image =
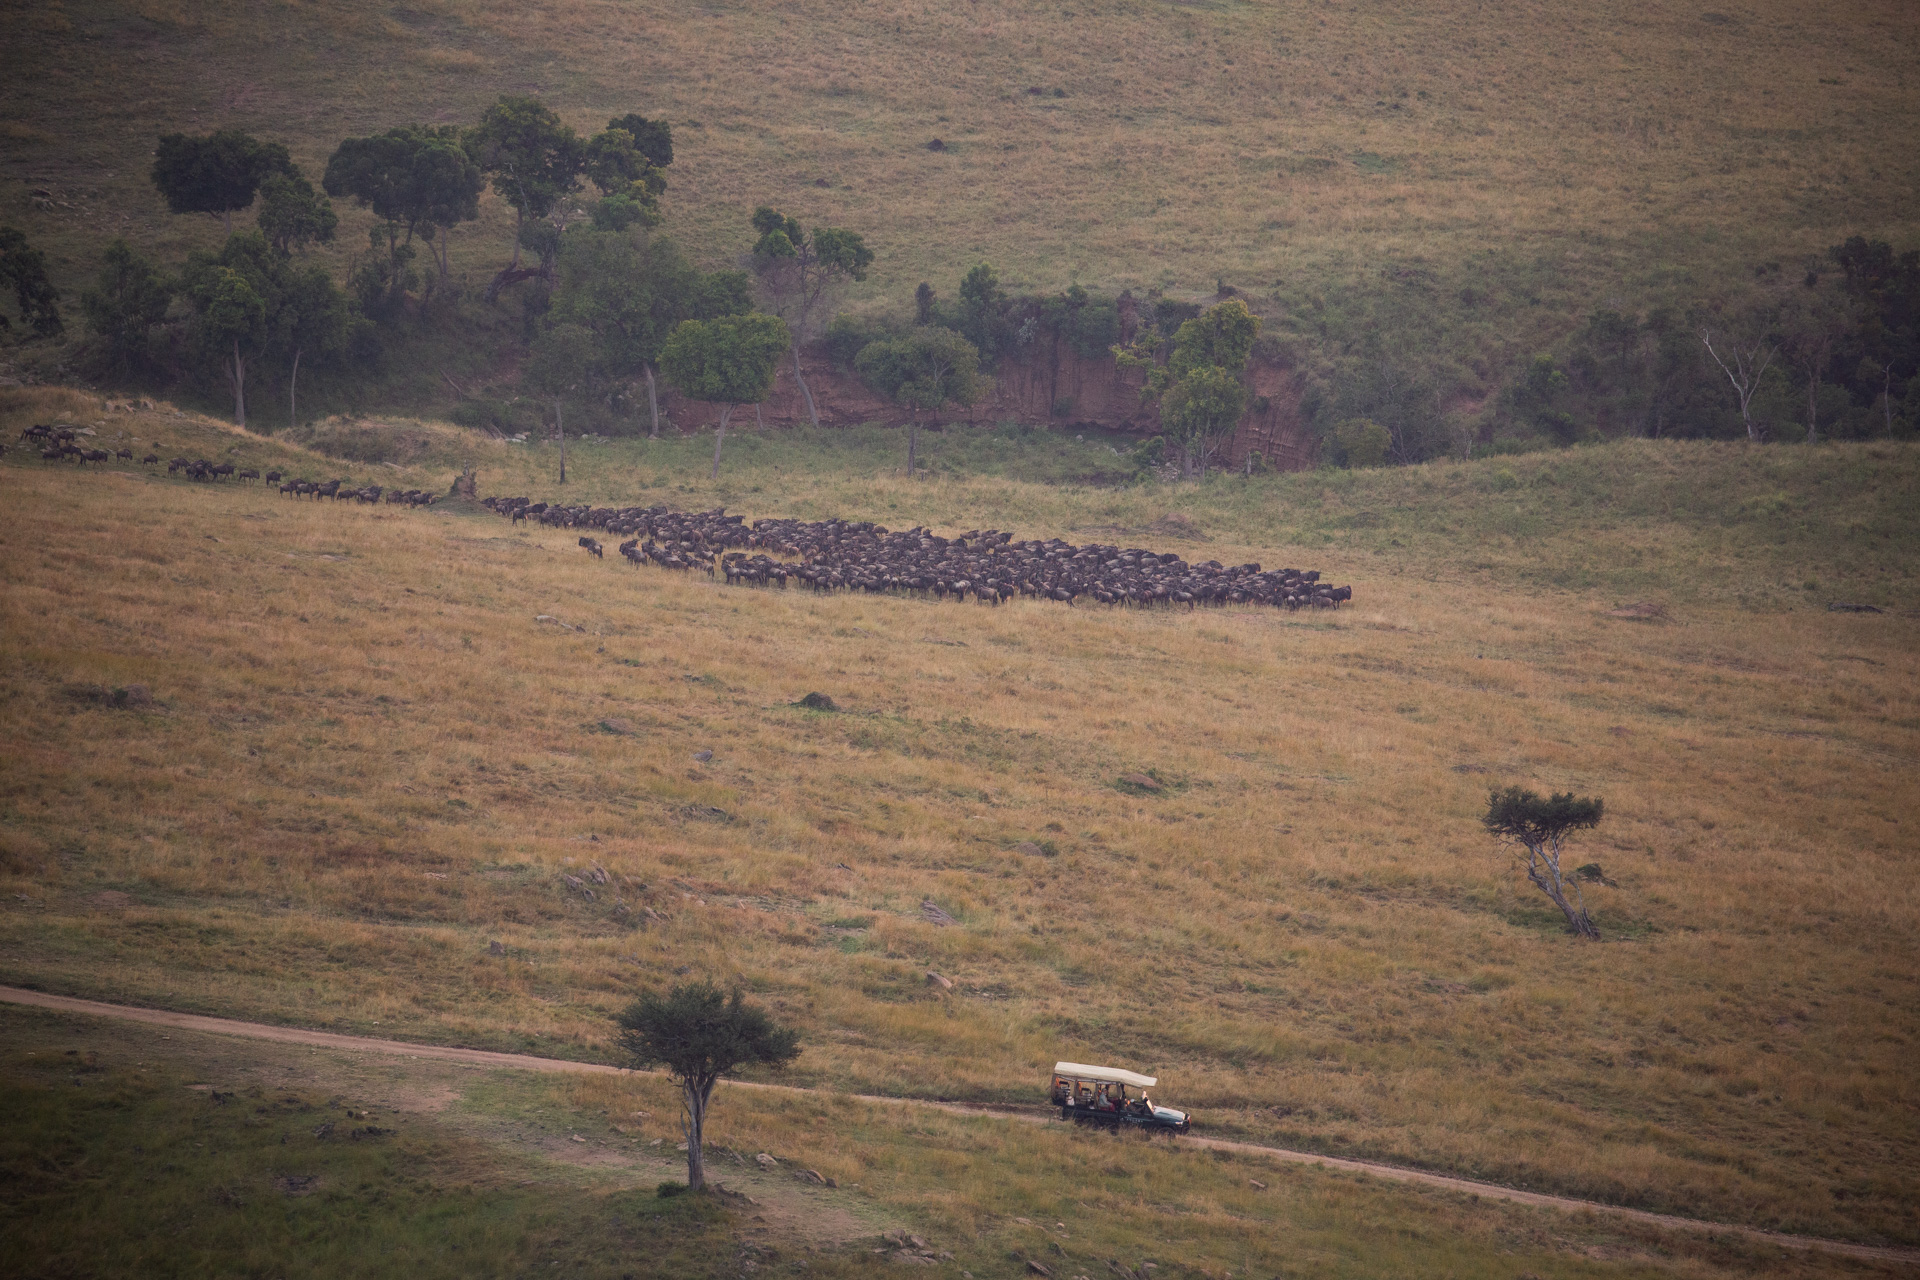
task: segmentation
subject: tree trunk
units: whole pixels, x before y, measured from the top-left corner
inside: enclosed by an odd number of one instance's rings
[[[235,399],[235,420],[237,425],[244,428],[246,424],[246,413],[244,393],[245,363],[235,339],[232,358],[229,368],[229,376]]]
[[[911,478],[914,474],[917,448],[917,436],[919,425],[917,411],[910,417],[909,432],[909,445],[907,457],[907,477]]]
[[[817,429],[820,424],[814,399],[802,373],[797,341],[792,347],[795,376],[807,407],[811,425]]]
[[[650,424],[649,439],[657,439],[659,430],[659,414],[654,366],[650,362],[643,365],[649,396]]]
[[[704,1121],[714,1081],[707,1081],[703,1086],[689,1079],[683,1086],[684,1099],[687,1113],[683,1126],[687,1141],[688,1185],[690,1190],[697,1191],[704,1187],[704,1164],[703,1153]]]
[[[728,404],[722,406],[716,436],[716,446],[710,479],[717,481],[719,473],[724,437],[734,405]]]
[[[296,348],[292,365],[289,386],[290,414],[290,428],[297,427],[297,381],[298,367],[302,353],[300,348]]]
[[[1573,886],[1574,900],[1570,901],[1566,892],[1569,883],[1561,876],[1558,842],[1548,845],[1528,845],[1527,877],[1561,909],[1567,920],[1570,931],[1583,938],[1599,940],[1599,931],[1584,908],[1577,885]]]
[[[1818,442],[1817,423],[1817,393],[1819,382],[1817,373],[1810,369],[1809,373],[1808,406],[1809,417],[1806,443],[1810,444]]]
[[[756,426],[758,430],[764,432],[764,421],[761,402],[755,402],[756,420]]]
[[[559,483],[563,485],[566,481],[566,460],[564,430],[561,401],[557,396],[554,401],[556,416],[556,432],[559,444]]]

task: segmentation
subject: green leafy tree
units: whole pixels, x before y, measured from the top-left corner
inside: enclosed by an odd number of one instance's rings
[[[348,197],[380,218],[389,256],[388,287],[396,287],[407,276],[402,257],[409,257],[416,232],[433,248],[440,282],[444,285],[449,271],[448,248],[453,227],[478,218],[478,199],[483,180],[480,166],[463,146],[459,131],[453,126],[408,125],[381,134],[344,140],[330,159],[321,185],[334,197]]]
[[[656,172],[665,169],[673,164],[674,152],[670,125],[662,120],[651,120],[636,112],[608,120],[607,131],[624,130],[632,138],[634,147],[641,153]],[[661,191],[665,190],[664,177],[657,177]]]
[[[633,1001],[617,1018],[619,1042],[637,1068],[664,1066],[682,1090],[690,1188],[697,1191],[704,1186],[704,1130],[714,1088],[720,1079],[748,1066],[785,1067],[800,1054],[798,1033],[778,1026],[765,1011],[746,1003],[738,989],[729,996],[707,982],[678,985],[665,994],[648,993]]]
[[[516,210],[513,256],[508,270],[519,268],[522,230],[528,220],[544,219],[564,197],[578,188],[585,160],[584,144],[575,131],[535,98],[504,94],[487,110],[479,124],[465,135],[466,150],[484,172],[490,174],[494,190]]]
[[[751,310],[751,283],[744,272],[701,273],[670,238],[641,238],[577,228],[569,230],[561,240],[557,281],[549,317],[551,323],[575,325],[591,334],[595,365],[610,382],[623,385],[642,377],[647,384],[650,438],[659,435],[657,365],[668,335],[680,321],[743,314]]]
[[[195,311],[193,334],[200,351],[214,361],[228,382],[234,398],[234,420],[238,426],[246,426],[246,382],[250,364],[265,351],[269,335],[267,322],[269,307],[259,277],[249,271],[216,260],[191,273],[186,293]]]
[[[263,181],[272,173],[294,173],[291,157],[283,144],[262,141],[240,130],[222,130],[201,138],[175,133],[159,138],[150,177],[174,214],[205,213],[221,218],[226,234],[232,234],[232,215],[251,206]]]
[[[1146,376],[1142,397],[1160,402],[1163,426],[1180,450],[1184,474],[1204,474],[1208,461],[1236,427],[1247,398],[1241,378],[1262,323],[1240,299],[1231,299],[1181,323],[1174,332],[1170,357],[1164,366],[1155,361],[1158,342],[1150,333],[1131,346],[1112,348],[1121,367],[1144,369]]]
[[[1168,436],[1179,444],[1188,474],[1203,474],[1221,443],[1229,439],[1246,406],[1247,393],[1238,373],[1207,363],[1194,368],[1171,383],[1161,400],[1161,425]]]
[[[258,225],[275,249],[283,254],[291,254],[313,244],[331,242],[337,229],[338,217],[330,202],[296,171],[270,174],[261,184]]]
[[[52,337],[64,332],[64,324],[58,306],[58,294],[48,278],[44,252],[30,245],[22,232],[12,227],[0,227],[0,288],[10,286],[14,294],[21,321],[37,336]],[[10,319],[0,312],[0,332],[11,328]]]
[[[1811,268],[1800,286],[1784,290],[1780,329],[1782,353],[1803,383],[1806,396],[1806,443],[1816,443],[1820,438],[1822,391],[1827,382],[1837,347],[1856,326],[1857,316],[1840,279]]]
[[[907,475],[912,477],[916,462],[918,430],[922,413],[938,414],[946,405],[971,406],[985,396],[989,383],[979,373],[979,352],[960,334],[942,326],[917,326],[899,338],[868,343],[853,361],[856,373],[867,385],[910,411]]]
[[[1570,871],[1562,868],[1564,843],[1571,832],[1596,827],[1604,815],[1604,802],[1597,798],[1578,799],[1570,792],[1543,799],[1536,793],[1515,786],[1491,792],[1483,824],[1495,838],[1519,845],[1526,877],[1563,911],[1570,931],[1583,938],[1598,939],[1600,933],[1584,906],[1579,881],[1586,868]],[[1598,866],[1593,866],[1585,878],[1598,878]]]
[[[290,360],[288,383],[290,426],[298,426],[297,387],[303,357],[324,363],[342,354],[347,348],[356,318],[347,297],[337,288],[324,268],[315,265],[299,272],[288,268],[279,291],[278,306],[270,318],[275,347]]]
[[[1008,296],[1000,284],[996,272],[989,264],[979,263],[965,274],[958,289],[958,309],[950,325],[976,347],[985,363],[991,365],[1011,341],[1012,330],[1006,316]]]
[[[660,367],[670,382],[689,398],[721,405],[711,478],[718,478],[724,438],[733,409],[743,403],[759,403],[770,393],[778,360],[791,343],[790,329],[780,317],[758,313],[682,321],[670,334],[660,356]]]
[[[751,217],[752,226],[759,235],[752,256],[753,268],[773,310],[788,322],[795,377],[804,398],[812,425],[819,427],[818,409],[802,372],[799,347],[816,325],[830,319],[828,299],[843,283],[863,281],[875,256],[858,233],[839,228],[819,227],[809,232],[796,220],[766,206],[760,206]]]
[[[146,373],[151,366],[152,330],[164,321],[172,298],[171,286],[151,262],[134,252],[124,239],[116,239],[106,249],[94,288],[83,293],[80,302],[89,330],[102,341],[108,369],[118,374]]]
[[[594,365],[594,335],[583,326],[562,322],[546,330],[534,342],[522,378],[531,388],[549,397],[553,404],[559,453],[559,483],[566,483],[566,463],[563,406],[564,400],[584,388],[596,372]]]

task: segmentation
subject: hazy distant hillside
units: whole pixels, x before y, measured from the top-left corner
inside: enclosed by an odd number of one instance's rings
[[[1154,288],[1204,297],[1220,280],[1244,290],[1332,361],[1359,345],[1416,351],[1454,401],[1472,402],[1602,306],[1636,313],[1661,300],[1697,301],[1764,261],[1792,261],[1856,234],[1913,246],[1920,175],[1920,42],[1906,5],[1889,0],[1844,6],[1765,0],[1718,12],[1666,1],[1543,7],[1503,2],[1297,6],[1268,3],[799,3],[777,6],[583,0],[372,5],[326,0],[295,6],[80,0],[36,6],[11,21],[0,105],[0,215],[52,250],[57,282],[76,290],[114,234],[168,261],[217,238],[212,218],[171,218],[145,179],[155,135],[233,125],[284,140],[311,174],[343,136],[416,120],[469,123],[501,92],[536,93],[584,131],[632,109],[671,120],[679,143],[665,202],[668,229],[716,264],[749,246],[745,214],[758,202],[863,232],[879,257],[853,305],[904,311],[919,280],[946,292],[975,261],[990,259],[1015,290]],[[489,194],[481,223],[460,229],[452,257],[476,281],[507,256],[512,213]],[[368,215],[346,209],[334,262],[364,248]]]

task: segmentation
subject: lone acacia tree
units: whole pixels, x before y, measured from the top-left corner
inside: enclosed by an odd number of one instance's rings
[[[716,403],[721,406],[711,478],[717,481],[725,433],[733,410],[740,404],[761,402],[770,392],[778,359],[790,342],[789,326],[777,316],[755,313],[681,322],[668,337],[660,356],[661,372],[688,398]]]
[[[917,327],[897,339],[869,343],[855,359],[855,370],[865,384],[911,411],[906,474],[911,477],[915,469],[919,415],[923,411],[937,414],[947,403],[967,407],[978,402],[987,390],[987,382],[979,373],[979,352],[967,339],[952,330],[934,325]]]
[[[816,320],[825,318],[819,309],[832,288],[846,281],[863,281],[875,255],[858,233],[839,228],[815,227],[810,233],[796,220],[764,205],[755,210],[751,222],[759,237],[750,260],[773,309],[789,322],[795,377],[807,407],[812,427],[819,428],[817,407],[802,373],[799,349]]]
[[[1529,880],[1545,893],[1565,914],[1570,931],[1581,937],[1597,940],[1600,933],[1586,910],[1575,874],[1562,869],[1563,840],[1572,832],[1597,826],[1603,816],[1604,802],[1597,798],[1578,799],[1570,792],[1543,799],[1535,793],[1515,786],[1490,793],[1488,810],[1481,821],[1496,838],[1518,844],[1524,851],[1524,868]]]
[[[617,1017],[619,1042],[639,1069],[664,1065],[683,1092],[683,1127],[687,1141],[689,1189],[699,1190],[704,1186],[703,1133],[712,1093],[717,1080],[747,1065],[763,1065],[779,1068],[795,1060],[800,1050],[797,1032],[777,1026],[765,1011],[747,1004],[737,988],[728,996],[709,982],[678,985],[664,995],[649,993],[637,999]]]

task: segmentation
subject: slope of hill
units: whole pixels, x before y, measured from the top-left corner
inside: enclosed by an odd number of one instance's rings
[[[5,53],[0,211],[53,251],[59,284],[74,291],[115,234],[170,260],[216,237],[212,219],[169,218],[145,179],[155,135],[233,125],[285,140],[311,173],[342,137],[410,121],[467,122],[501,92],[537,93],[583,129],[634,108],[671,119],[681,139],[667,199],[668,227],[716,264],[746,248],[745,212],[762,201],[864,232],[880,258],[854,304],[903,310],[916,280],[948,292],[966,267],[988,258],[1018,287],[1155,287],[1199,297],[1222,279],[1301,317],[1301,332],[1422,351],[1464,395],[1485,391],[1596,307],[1704,298],[1760,262],[1820,252],[1854,233],[1912,244],[1920,106],[1914,31],[1896,0],[1841,6],[1767,0],[1724,11],[1616,0],[1558,12],[1518,3],[1336,6],[1088,0],[1055,3],[730,5],[564,0],[535,4],[250,6],[74,0],[22,10]],[[513,217],[489,195],[481,224],[458,232],[453,256],[468,279],[482,280],[505,257]],[[350,215],[332,257],[339,262],[365,245],[366,216]],[[421,402],[446,390],[433,368],[390,393]]]
[[[636,987],[690,968],[744,983],[806,1031],[801,1078],[868,1091],[1022,1100],[1053,1058],[1117,1057],[1158,1072],[1212,1130],[1363,1153],[1640,1205],[1819,1232],[1912,1241],[1914,971],[1907,843],[1915,737],[1910,446],[1833,446],[1803,451],[1638,443],[1452,468],[1216,484],[1190,492],[1206,556],[1310,565],[1356,585],[1356,606],[1335,614],[1125,612],[1020,602],[1001,609],[740,588],[589,559],[565,532],[513,527],[477,508],[364,509],[132,475],[9,464],[5,564],[6,852],[0,976],[62,991],[551,1053],[605,1055],[608,1012]],[[731,463],[732,498],[768,511],[1152,541],[1143,498],[962,471],[909,485],[866,454],[800,456],[772,440]],[[1579,847],[1615,884],[1588,887],[1607,942],[1573,944],[1476,823],[1488,786],[1510,782],[1604,795],[1608,822]],[[572,486],[581,495],[710,504],[716,493],[673,474],[673,452],[595,445]],[[192,419],[133,415],[95,428],[192,449],[280,449]],[[548,493],[521,447],[493,444],[482,475]],[[445,430],[422,426],[403,482],[428,482]],[[156,705],[125,710],[94,695],[140,682]],[[1832,597],[1880,603],[1884,614],[1829,614]],[[842,714],[791,705],[810,690],[832,694]],[[43,393],[7,421],[54,408]]]

